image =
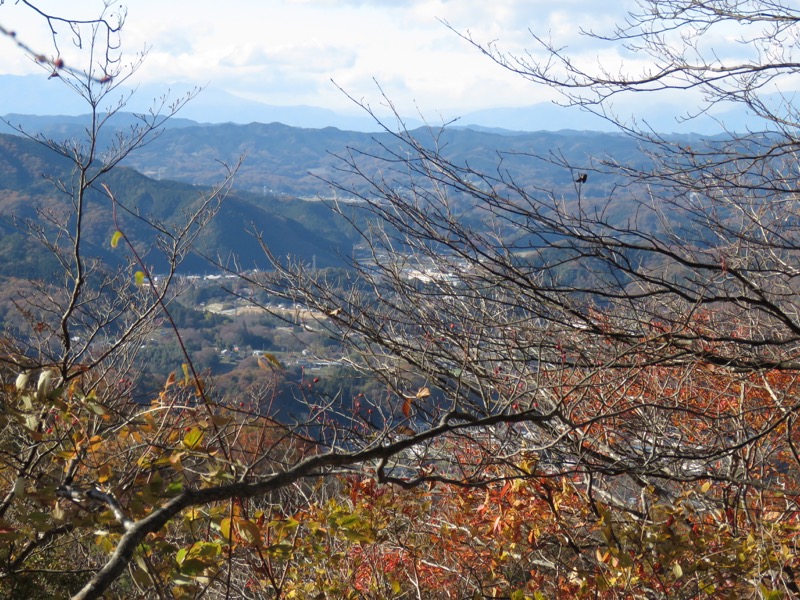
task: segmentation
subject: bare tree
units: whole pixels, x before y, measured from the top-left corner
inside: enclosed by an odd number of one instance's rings
[[[135,467],[137,447],[124,443],[113,448],[127,425],[145,408],[131,395],[137,351],[160,319],[169,318],[168,305],[176,294],[175,273],[199,234],[217,211],[231,178],[199,198],[190,212],[169,223],[159,222],[113,192],[107,177],[127,155],[156,137],[162,125],[192,97],[157,100],[149,112],[122,126],[117,122],[129,96],[119,88],[137,71],[144,57],[141,53],[126,63],[119,40],[125,16],[107,4],[99,18],[81,21],[46,13],[33,3],[23,2],[43,19],[52,34],[54,57],[35,52],[14,33],[4,29],[32,59],[86,101],[87,125],[83,139],[57,140],[17,129],[20,133],[67,161],[71,168],[48,176],[56,200],[37,209],[36,217],[14,221],[50,258],[57,270],[50,276],[34,281],[15,298],[18,316],[3,334],[3,376],[17,379],[3,394],[0,520],[11,534],[1,558],[3,587],[12,594],[44,593],[75,584],[92,565],[92,559],[78,560],[94,543],[84,530],[81,516],[64,511],[65,502],[76,505],[93,499],[120,516],[122,510],[113,492],[103,485],[115,469],[116,493],[133,484],[137,471],[122,467],[126,459]],[[30,576],[30,564],[55,555],[51,583],[36,584]],[[89,239],[90,220],[100,209],[108,218],[106,240]],[[104,263],[92,248],[99,242],[117,247],[120,258],[116,265]],[[66,62],[62,56],[65,29],[72,52],[85,62],[85,69]],[[157,278],[148,270],[156,256],[165,269]],[[131,231],[148,231],[149,239],[134,239]]]
[[[780,521],[797,508],[781,499],[799,489],[796,420],[800,319],[796,266],[800,241],[797,201],[797,115],[788,86],[798,71],[798,12],[781,2],[647,0],[631,13],[625,25],[610,35],[586,34],[652,57],[652,66],[634,74],[585,71],[553,43],[534,36],[534,50],[520,57],[463,36],[501,66],[528,79],[560,90],[568,103],[580,105],[618,123],[621,131],[639,140],[643,157],[627,165],[610,154],[570,165],[557,150],[523,157],[563,169],[570,186],[553,189],[520,186],[520,156],[500,155],[496,172],[480,172],[448,156],[446,127],[413,134],[402,127],[377,157],[352,150],[342,157],[344,170],[360,176],[368,191],[331,182],[347,201],[334,206],[343,216],[362,209],[373,219],[356,260],[357,286],[328,281],[306,266],[273,259],[277,271],[260,284],[325,316],[318,325],[351,348],[354,367],[381,379],[392,392],[372,409],[382,411],[380,420],[370,420],[362,444],[388,446],[396,439],[410,440],[409,450],[377,465],[377,479],[409,487],[426,481],[485,486],[502,464],[521,477],[566,477],[588,501],[613,507],[625,522],[647,523],[654,504],[676,502],[693,482],[706,480],[731,492],[704,499],[704,511],[745,508],[754,490],[769,496]],[[743,105],[753,113],[752,129],[710,137],[666,135],[615,118],[609,103],[620,94],[659,91],[701,91],[700,114],[723,102]],[[760,573],[778,588],[798,593],[792,560]],[[726,61],[725,49],[713,47],[719,27],[740,34],[746,56]],[[452,449],[468,443],[479,449],[471,463],[453,459]],[[378,157],[384,164],[379,173],[366,167]]]

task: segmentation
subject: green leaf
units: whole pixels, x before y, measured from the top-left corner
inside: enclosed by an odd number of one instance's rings
[[[778,590],[769,590],[764,584],[758,585],[764,600],[780,600],[784,597],[782,592]]]
[[[31,511],[27,517],[27,521],[32,524],[35,529],[40,532],[47,531],[51,526],[51,515],[42,511]]]
[[[175,496],[179,494],[183,491],[183,483],[180,481],[176,481],[168,484],[165,490],[165,494],[170,497]]]
[[[182,574],[192,577],[199,575],[208,569],[217,567],[216,558],[221,554],[221,547],[219,544],[210,542],[197,542],[188,549],[182,548],[176,554],[175,559]]]
[[[100,533],[96,539],[96,543],[105,553],[110,554],[115,550],[116,546],[115,541],[106,533]]]
[[[352,529],[344,528],[341,531],[345,538],[349,541],[354,543],[367,542],[371,542],[373,541],[371,536],[361,532]]]
[[[217,556],[221,553],[222,549],[219,543],[213,542],[197,542],[191,546],[189,553],[190,557],[194,557],[213,558]]]
[[[86,406],[89,410],[96,415],[101,416],[106,416],[110,412],[103,406],[95,402],[87,402]]]
[[[135,284],[138,286],[142,286],[144,282],[145,276],[145,275],[143,271],[136,271],[134,275],[135,280]]]
[[[119,242],[123,235],[121,231],[115,231],[111,239],[111,247],[113,248],[117,248]]]
[[[344,528],[351,528],[362,523],[361,517],[357,515],[347,515],[342,518],[337,520],[337,526]]]
[[[180,569],[181,573],[191,576],[195,576],[200,574],[208,568],[213,565],[213,563],[194,558],[188,558],[181,563]]]

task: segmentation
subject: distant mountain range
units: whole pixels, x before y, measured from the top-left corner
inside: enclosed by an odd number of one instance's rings
[[[211,83],[181,110],[180,117],[202,123],[235,123],[239,124],[279,122],[293,127],[314,128],[334,127],[344,130],[374,132],[382,129],[374,119],[355,106],[347,114],[313,106],[274,106],[243,98],[216,87]],[[425,115],[429,125],[436,127],[454,120],[457,125],[514,131],[556,131],[564,129],[602,131],[615,131],[614,127],[606,120],[576,108],[567,108],[546,102],[524,107],[499,107],[469,112],[432,113]],[[22,76],[0,75],[0,114],[64,115],[69,116],[80,115],[86,111],[85,101],[54,79],[36,75]],[[745,131],[750,118],[744,110],[720,108],[715,114],[701,116],[686,123],[678,123],[673,116],[683,114],[686,107],[676,104],[660,103],[653,98],[642,104],[636,97],[636,104],[626,108],[624,103],[617,107],[622,117],[635,113],[640,124],[663,133],[696,133],[713,134],[721,132],[720,120],[729,131]],[[167,90],[163,86],[147,85],[137,87],[125,109],[134,112],[145,112],[151,108],[154,101],[166,96],[175,100],[195,88],[191,84],[177,82]],[[406,127],[414,128],[424,125],[419,116],[403,115]],[[133,90],[122,90],[110,99],[113,103]],[[391,129],[395,125],[390,118],[388,124]]]
[[[332,127],[318,129],[291,127],[280,123],[202,124],[183,118],[172,119],[156,139],[136,151],[109,175],[107,182],[132,211],[171,225],[196,204],[203,189],[220,181],[225,171],[221,163],[234,164],[243,157],[231,195],[200,241],[199,252],[226,260],[235,256],[242,267],[264,266],[264,252],[253,237],[242,233],[246,228],[263,232],[272,252],[279,256],[292,255],[321,267],[342,265],[358,241],[357,233],[342,219],[334,217],[320,198],[348,198],[340,188],[370,197],[375,192],[363,174],[378,177],[381,185],[400,190],[409,183],[403,162],[408,152],[401,137],[390,131],[371,133],[345,131]],[[473,169],[476,185],[488,185],[478,174],[483,172],[537,193],[572,199],[576,197],[576,175],[597,165],[604,158],[628,165],[642,164],[647,159],[633,139],[617,133],[582,131],[515,132],[502,129],[454,126],[444,129],[423,127],[409,132],[420,144],[436,150],[455,164]],[[40,220],[37,210],[64,212],[66,201],[43,176],[69,181],[69,163],[30,138],[0,133],[0,216],[0,275],[47,276],[54,267],[18,228],[25,219]],[[607,217],[623,221],[630,217],[631,199],[613,177],[593,170],[589,181],[580,188],[584,204],[614,202],[603,207]],[[88,117],[7,115],[6,120],[32,134],[55,140],[83,139]],[[114,229],[108,200],[99,194],[92,197],[87,242],[93,254],[107,262],[121,259],[107,246]],[[137,117],[129,113],[117,113],[99,144],[113,143],[113,136],[128,130]],[[455,198],[461,216],[480,226],[473,198]],[[129,225],[133,237],[145,244],[154,234],[135,219]],[[200,255],[193,255],[184,268],[195,272],[210,268]],[[675,136],[683,143],[695,145],[698,135]],[[356,160],[361,173],[348,166],[348,160]],[[159,269],[158,258],[153,255],[153,268]]]
[[[360,165],[369,172],[385,172],[386,166],[381,159],[394,151],[405,152],[401,142],[393,132],[367,133],[341,130],[331,127],[320,129],[290,127],[281,123],[221,124],[201,124],[177,117],[170,121],[156,140],[133,153],[124,163],[149,177],[206,186],[219,182],[225,171],[223,164],[232,165],[245,158],[235,180],[234,188],[267,197],[331,197],[334,193],[329,181],[366,192],[369,186],[359,175],[348,171],[343,158],[352,155],[357,156]],[[566,161],[578,169],[588,166],[595,159],[609,156],[620,162],[629,162],[641,156],[637,144],[628,137],[615,133],[564,131],[513,132],[499,129],[452,127],[444,130],[421,128],[409,132],[419,141],[430,146],[437,145],[448,158],[483,172],[495,172],[501,159],[504,171],[520,185],[556,188],[571,184],[573,176],[569,169],[557,167],[549,161]],[[87,117],[42,117],[23,115],[6,115],[6,121],[30,133],[37,133],[54,140],[79,139],[84,135]],[[131,113],[118,113],[100,143],[111,143],[116,132],[125,132],[136,119]],[[609,191],[612,182],[594,178],[591,195],[603,195]]]

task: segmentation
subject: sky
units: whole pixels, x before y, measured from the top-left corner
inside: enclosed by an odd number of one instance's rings
[[[109,12],[127,11],[121,41],[127,61],[144,51],[147,57],[131,79],[146,99],[168,90],[174,95],[198,85],[205,90],[187,109],[202,107],[206,115],[219,109],[218,121],[237,120],[223,108],[233,99],[275,106],[313,106],[345,113],[359,113],[355,99],[386,115],[388,102],[403,116],[418,116],[430,122],[447,121],[473,111],[503,107],[528,107],[559,98],[554,90],[531,82],[498,66],[463,38],[467,35],[481,45],[493,44],[508,56],[527,56],[532,60],[545,59],[532,34],[550,40],[582,67],[615,71],[623,62],[634,70],[646,66],[649,59],[643,52],[631,53],[617,44],[601,44],[580,32],[610,33],[638,5],[634,0],[277,0],[132,0],[109,6]],[[20,0],[0,0],[0,27],[16,32],[16,39],[0,35],[0,75],[47,75],[14,41],[19,40],[37,52],[51,55],[53,46],[47,21]],[[689,110],[697,99],[684,92],[663,100],[635,96],[617,112],[623,119],[640,111],[662,120],[668,132],[676,114]],[[31,0],[35,6],[52,15],[75,19],[96,18],[104,5],[103,0]],[[61,104],[55,85],[42,92],[14,93],[0,83],[0,115],[25,111],[33,95],[46,106]],[[76,54],[68,28],[60,27],[57,37],[67,64],[83,67],[88,61],[87,48]],[[715,50],[746,51],[724,32],[703,34]],[[534,127],[548,129],[547,117],[539,117]],[[553,127],[571,126],[570,116]],[[244,123],[252,114],[241,109]]]
[[[463,111],[502,106],[525,106],[552,99],[554,94],[498,67],[454,32],[469,33],[479,42],[495,42],[506,51],[519,54],[535,46],[528,30],[551,36],[577,53],[588,51],[594,61],[597,53],[577,34],[580,28],[610,26],[625,14],[626,1],[560,0],[341,0],[129,0],[122,42],[129,54],[148,48],[146,60],[135,76],[139,84],[173,85],[178,82],[204,86],[273,105],[310,105],[345,111],[354,107],[344,92],[359,100],[381,103],[381,91],[404,111]],[[0,1],[0,24],[37,51],[50,52],[46,23],[29,9],[10,0]],[[102,6],[101,0],[40,0],[36,5],[59,16],[83,18],[94,17]],[[9,39],[0,39],[0,75],[42,73]],[[62,31],[59,38],[65,43],[69,32]]]

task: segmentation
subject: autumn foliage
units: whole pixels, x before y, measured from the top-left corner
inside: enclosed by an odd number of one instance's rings
[[[72,21],[40,12],[58,49],[60,27],[88,61],[86,71],[33,57],[84,98],[93,118],[85,141],[63,143],[32,136],[73,168],[51,184],[59,210],[34,209],[20,231],[60,269],[54,279],[28,282],[11,300],[19,319],[0,333],[0,593],[6,597],[355,599],[498,598],[515,600],[600,599],[800,598],[800,433],[800,328],[797,280],[800,216],[797,206],[797,114],[790,102],[764,103],[757,91],[797,73],[798,12],[789,5],[763,0],[645,0],[620,30],[597,40],[652,54],[664,69],[639,75],[586,72],[546,40],[533,38],[548,60],[512,57],[461,35],[501,67],[561,90],[567,102],[606,114],[604,102],[619,93],[698,87],[710,103],[739,101],[766,122],[765,131],[686,141],[618,123],[643,146],[643,160],[629,165],[607,156],[572,166],[557,151],[524,156],[558,170],[568,188],[524,187],[500,154],[496,172],[480,173],[446,153],[446,129],[430,128],[424,141],[401,125],[388,133],[380,157],[351,151],[340,157],[345,183],[329,182],[348,202],[332,206],[360,230],[361,243],[346,275],[331,277],[297,260],[276,257],[259,237],[271,270],[235,274],[250,290],[303,307],[310,320],[302,328],[338,345],[342,370],[353,373],[358,390],[302,375],[293,383],[297,412],[279,419],[271,408],[284,364],[269,352],[254,361],[247,387],[222,395],[210,373],[200,370],[175,319],[178,269],[224,201],[236,166],[218,188],[204,191],[183,218],[165,224],[119,197],[105,176],[138,147],[149,142],[188,98],[158,104],[124,133],[108,134],[104,101],[141,61],[123,62],[118,38],[125,15],[108,4],[96,20]],[[183,365],[153,388],[134,396],[140,350],[159,327],[173,337]],[[109,266],[93,256],[85,234],[93,202],[112,207],[107,241],[119,262]],[[739,29],[753,61],[729,63],[705,42],[718,27]],[[156,276],[147,265],[156,254],[167,272]]]

